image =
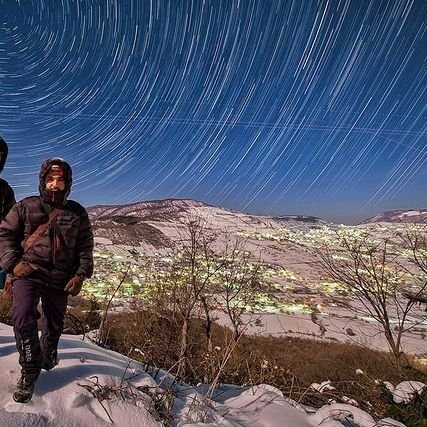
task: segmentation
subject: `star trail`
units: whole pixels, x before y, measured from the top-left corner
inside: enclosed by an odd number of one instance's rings
[[[427,207],[425,184],[427,180],[427,2],[423,0],[349,1],[255,0],[0,0],[0,134],[9,142],[10,155],[3,175],[14,188],[18,199],[37,192],[37,175],[43,159],[60,155],[72,164],[75,176],[72,197],[86,205],[129,203],[147,199],[192,198],[219,206],[260,214],[305,214],[351,223],[386,209]]]

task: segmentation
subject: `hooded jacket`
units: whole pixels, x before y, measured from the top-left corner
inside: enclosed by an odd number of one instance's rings
[[[0,178],[0,223],[10,210],[15,203],[15,198],[13,190],[8,183],[4,180]],[[5,165],[8,154],[8,148],[7,144],[4,139],[0,137],[0,175],[3,170]]]
[[[39,176],[39,187],[40,195],[28,197],[19,202],[13,207],[0,227],[0,267],[9,274],[20,260],[31,262],[37,266],[37,270],[30,274],[29,279],[48,285],[64,287],[72,276],[78,275],[84,278],[90,278],[93,272],[93,235],[91,225],[86,211],[79,203],[67,199],[71,189],[72,179],[72,171],[68,163],[58,158],[52,158],[43,163]],[[24,254],[22,247],[23,242],[42,224],[48,222],[49,213],[55,208],[54,204],[50,202],[50,194],[46,190],[45,181],[50,169],[53,164],[60,166],[64,171],[65,188],[60,206],[60,211],[41,238]]]

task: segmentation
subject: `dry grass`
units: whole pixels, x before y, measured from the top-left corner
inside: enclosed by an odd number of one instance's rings
[[[232,332],[226,328],[214,324],[212,349],[209,353],[202,321],[194,321],[191,330],[192,345],[189,355],[189,369],[184,379],[187,383],[210,382],[218,375],[219,382],[249,386],[264,383],[275,386],[287,396],[299,402],[317,407],[322,406],[332,400],[343,403],[347,397],[356,400],[359,404],[360,408],[379,418],[392,415],[409,426],[424,426],[426,394],[412,405],[394,405],[391,396],[382,383],[386,380],[394,384],[404,380],[418,380],[427,383],[427,372],[408,365],[403,372],[397,372],[388,354],[352,345],[340,343],[328,343],[307,339],[252,336],[243,336],[237,344],[232,341]],[[178,361],[178,344],[180,325],[170,316],[159,317],[152,313],[139,312],[115,315],[109,320],[109,344],[113,349],[156,367],[168,370],[173,374]],[[329,380],[335,389],[321,393],[309,387],[313,383],[319,383]],[[236,345],[230,357],[224,362],[232,345]]]
[[[11,325],[11,317],[12,301],[6,300],[3,299],[1,295],[0,296],[0,322]]]
[[[97,329],[99,327],[101,318],[101,305],[94,297],[88,298],[78,296],[68,298],[68,307],[64,324],[64,332],[74,334],[84,334],[91,330]]]

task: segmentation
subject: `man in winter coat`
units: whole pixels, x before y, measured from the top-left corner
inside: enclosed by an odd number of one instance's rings
[[[51,370],[57,363],[57,346],[63,327],[68,294],[75,296],[80,292],[84,280],[93,274],[93,235],[87,212],[79,203],[67,199],[70,192],[72,181],[72,170],[68,163],[58,157],[46,161],[42,164],[39,179],[39,195],[26,198],[16,204],[8,214],[0,226],[0,264],[3,270],[14,275],[12,319],[21,368],[21,376],[13,396],[15,401],[25,403],[31,399],[36,381],[42,369]],[[42,224],[48,224],[43,233],[34,233]],[[40,317],[41,336],[39,340],[37,322]],[[42,317],[36,308],[41,299]],[[38,234],[39,238],[35,240],[30,238],[25,245],[27,238]],[[50,213],[56,209],[56,217]],[[27,247],[32,239],[32,245]]]
[[[0,178],[0,222],[1,222],[15,203],[15,199],[13,190],[8,183],[4,180]],[[7,159],[8,153],[8,146],[5,140],[0,136],[0,175],[3,170]]]
[[[10,186],[7,181],[0,178],[0,223],[4,218],[15,203],[16,203],[13,190]],[[3,170],[7,159],[8,153],[8,146],[5,140],[0,136],[0,175]],[[0,269],[0,288],[6,287],[5,288],[3,297],[7,299],[5,292],[9,293],[9,289],[10,283],[8,284],[10,278],[6,278],[6,273]]]

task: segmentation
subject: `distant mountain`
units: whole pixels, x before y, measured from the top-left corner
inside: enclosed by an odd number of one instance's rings
[[[412,210],[395,210],[383,212],[364,220],[359,224],[365,224],[382,222],[397,223],[418,223],[427,224],[427,209],[414,209]]]
[[[178,223],[193,210],[202,207],[207,207],[210,205],[193,200],[185,200],[167,199],[161,200],[147,201],[124,205],[98,205],[87,209],[94,231],[95,236],[109,239],[115,244],[123,244],[133,246],[144,246],[148,245],[156,249],[162,248],[170,246],[170,239],[159,226],[155,226],[161,223]]]
[[[312,226],[316,227],[317,226],[329,225],[332,224],[317,217],[312,216],[300,215],[284,215],[282,216],[277,216],[273,217],[273,219],[286,225],[292,224],[292,223],[296,225],[300,223],[306,224],[308,226]]]
[[[96,236],[109,239],[114,243],[138,246],[148,244],[155,248],[169,247],[170,237],[176,237],[185,220],[192,217],[197,217],[205,220],[207,227],[217,230],[226,230],[231,232],[242,231],[254,231],[260,229],[271,229],[282,226],[279,222],[268,216],[262,216],[250,215],[213,206],[199,201],[188,199],[165,199],[140,202],[126,205],[114,205],[88,207],[88,211]]]
[[[193,216],[203,219],[209,228],[220,231],[227,231],[233,233],[258,232],[267,232],[279,228],[296,228],[303,229],[319,227],[328,223],[316,217],[297,215],[290,215],[274,217],[248,214],[213,206],[199,201],[188,199],[166,199],[164,200],[153,200],[124,205],[101,205],[89,207],[88,211],[96,236],[111,240],[115,244],[137,245],[146,246],[147,244],[156,249],[160,248],[169,247],[170,239],[176,237],[185,220]]]
[[[304,275],[304,283],[319,279],[319,273],[307,248],[295,241],[277,241],[271,237],[276,236],[285,229],[303,231],[321,227],[327,223],[318,218],[299,215],[289,215],[277,217],[254,215],[213,206],[202,202],[189,199],[167,199],[141,202],[125,205],[94,206],[87,208],[92,224],[98,251],[105,251],[125,258],[136,252],[146,255],[167,255],[175,242],[182,240],[186,230],[186,220],[199,217],[204,223],[204,227],[210,229],[217,238],[215,242],[215,250],[227,246],[234,237],[244,239],[245,249],[256,261],[261,259],[267,263],[285,268],[291,266],[295,276]],[[289,279],[283,276],[285,282]]]

